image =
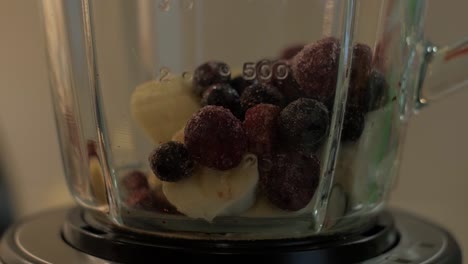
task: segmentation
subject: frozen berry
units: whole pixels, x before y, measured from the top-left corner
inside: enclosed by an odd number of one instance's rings
[[[291,59],[304,48],[304,45],[302,44],[295,44],[290,46],[289,46],[282,50],[281,52],[280,59],[286,60],[290,60]]]
[[[187,148],[194,160],[205,166],[221,170],[227,170],[235,167],[240,163],[247,148],[247,141],[245,133],[241,123],[228,109],[220,106],[205,106],[189,120],[185,128],[185,143]]]
[[[248,80],[246,79],[242,76],[237,76],[230,81],[231,87],[235,89],[238,92],[239,96],[242,95],[243,91],[249,86],[255,83],[257,81],[255,80]]]
[[[283,61],[278,61],[274,67],[271,83],[273,86],[278,88],[278,89],[284,97],[287,102],[291,102],[301,97],[300,87],[293,75],[292,70],[289,64]]]
[[[297,150],[305,151],[307,152],[316,150],[326,137],[329,129],[329,113],[325,105],[313,99],[301,98],[291,103],[285,108],[281,112],[278,118],[278,131],[280,136],[284,143]]]
[[[126,203],[129,207],[133,207],[141,209],[152,209],[154,205],[154,199],[153,194],[151,190],[147,188],[140,188],[142,189],[137,189],[130,192],[127,197],[126,202]]]
[[[209,87],[203,94],[202,100],[201,102],[202,106],[211,105],[222,106],[230,110],[236,117],[241,118],[242,114],[239,95],[238,95],[237,91],[232,88],[228,83],[219,83],[221,84],[216,84]]]
[[[197,95],[201,96],[206,89],[210,86],[214,84],[219,83],[229,82],[231,74],[230,69],[228,65],[222,62],[214,61],[209,61],[197,67],[194,72],[193,79],[193,86]]]
[[[356,44],[353,48],[352,64],[351,71],[350,81],[349,86],[349,102],[356,105],[365,106],[367,103],[367,91],[369,80],[369,76],[371,71],[372,55],[371,48],[364,44]]]
[[[343,122],[342,134],[341,137],[342,141],[355,141],[359,139],[364,129],[365,121],[365,114],[361,107],[357,106],[349,105],[346,109],[345,116]]]
[[[298,53],[292,60],[292,65],[293,74],[302,91],[306,97],[315,99],[325,103],[328,100],[334,95],[337,79],[340,51],[340,43],[338,39],[331,37],[327,37],[316,42],[305,46],[303,50]]]
[[[255,105],[263,103],[267,104],[271,104],[279,106],[282,106],[284,102],[284,98],[277,88],[271,85],[264,83],[256,83],[246,88],[243,93],[241,97],[241,105],[244,112]]]
[[[135,190],[149,188],[149,186],[147,178],[145,174],[139,171],[135,170],[136,171],[132,171],[125,175],[121,181],[121,183],[124,188],[127,192],[131,192]]]
[[[367,91],[367,110],[372,111],[377,109],[381,107],[385,104],[386,98],[388,91],[388,84],[383,74],[377,70],[373,69],[370,74],[368,86]]]
[[[97,152],[97,145],[96,141],[92,140],[88,140],[87,143],[87,153],[89,158],[94,157],[98,157]]]
[[[158,178],[163,181],[171,182],[175,182],[188,177],[192,174],[194,163],[191,158],[188,151],[182,143],[173,141],[171,141],[160,145],[153,151],[149,157],[149,161],[151,169]]]
[[[281,153],[261,158],[259,162],[260,184],[261,188],[272,203],[281,209],[289,211],[297,211],[307,206],[311,201],[318,186],[320,174],[320,162],[315,155],[306,155],[298,153]]]
[[[248,141],[248,151],[258,155],[265,153],[271,153],[277,139],[277,118],[281,109],[277,106],[269,104],[259,104],[249,109],[248,109],[245,115],[244,126]]]

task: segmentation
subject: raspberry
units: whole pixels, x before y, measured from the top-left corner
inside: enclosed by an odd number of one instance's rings
[[[209,87],[203,94],[202,100],[201,102],[202,106],[211,105],[222,106],[230,110],[236,117],[241,118],[242,114],[239,95],[236,90],[231,87],[228,83],[222,83],[220,84],[216,84]]]
[[[338,39],[331,37],[327,37],[316,42],[305,46],[303,50],[296,55],[292,60],[292,66],[293,74],[303,93],[306,97],[315,99],[324,103],[334,96],[337,79],[340,51],[340,43]]]
[[[98,157],[97,152],[97,145],[96,141],[92,140],[88,140],[87,143],[87,153],[89,158],[94,157]]]
[[[194,163],[191,158],[188,151],[182,143],[173,141],[171,141],[166,143],[162,144],[158,147],[150,154],[149,159],[150,167],[154,173],[160,180],[170,182],[175,182],[188,177],[192,174]]]
[[[193,81],[193,86],[196,94],[201,96],[206,89],[213,84],[229,82],[231,74],[229,66],[225,63],[216,61],[209,61],[197,67],[194,72]]]
[[[279,208],[288,211],[297,211],[307,206],[312,199],[315,192],[318,186],[320,174],[320,160],[314,155],[305,155],[298,153],[279,153],[269,156],[265,156],[259,160],[260,186],[270,201]]]
[[[302,44],[293,44],[295,45],[291,45],[283,49],[280,54],[280,59],[286,60],[290,60],[291,59],[304,48],[304,45]]]
[[[306,152],[315,151],[325,139],[327,135],[329,127],[329,113],[325,105],[315,100],[306,98],[301,98],[291,103],[285,108],[281,112],[278,118],[278,131],[280,136],[284,143],[297,150]]]
[[[263,103],[267,104],[271,104],[279,106],[283,106],[284,98],[277,88],[271,85],[264,83],[256,83],[246,88],[243,93],[241,97],[241,105],[244,112],[255,105]]]
[[[147,188],[140,188],[142,189],[138,189],[134,190],[129,193],[125,202],[129,207],[133,207],[141,209],[152,209],[154,205],[154,199],[153,194],[151,190]]]
[[[143,173],[137,170],[133,171],[132,171],[125,175],[121,181],[121,184],[128,193],[129,193],[135,190],[142,189],[148,189],[149,187],[148,181],[146,175]]]
[[[245,132],[240,121],[227,109],[220,106],[205,106],[190,119],[187,124],[185,130],[185,143],[187,148],[194,160],[205,166],[221,170],[227,170],[235,167],[241,162],[243,154],[247,151],[247,141]]]
[[[281,109],[277,106],[269,104],[259,104],[246,111],[245,118],[243,125],[247,135],[249,152],[259,155],[266,153],[271,153],[276,142],[277,138],[277,118]]]

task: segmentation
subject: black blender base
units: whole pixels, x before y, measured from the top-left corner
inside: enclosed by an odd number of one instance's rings
[[[314,263],[319,264],[340,263],[356,263],[375,264],[379,263],[400,264],[432,263],[439,264],[462,264],[460,248],[450,234],[441,228],[405,212],[394,210],[382,214],[379,218],[376,227],[364,233],[320,243],[313,239],[266,241],[231,242],[187,241],[171,239],[138,236],[138,240],[130,233],[108,233],[90,227],[84,220],[81,209],[75,208],[47,212],[29,218],[11,227],[3,237],[0,246],[0,263],[10,264],[15,263],[153,263],[165,261],[172,263],[195,262],[201,261],[205,262],[236,263],[240,261],[254,261],[258,263]]]

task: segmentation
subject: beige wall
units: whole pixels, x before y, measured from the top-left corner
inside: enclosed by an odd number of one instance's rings
[[[8,162],[18,215],[27,214],[71,201],[65,186],[48,91],[42,41],[38,25],[38,14],[36,7],[39,0],[0,0],[0,134],[6,146],[1,149]],[[468,252],[468,162],[468,118],[468,91],[464,91],[434,104],[412,120],[409,130],[399,182],[392,196],[392,204],[412,210],[443,224],[453,231]],[[429,28],[435,30],[430,35],[434,41],[443,43],[454,40],[465,31],[468,36],[468,16],[462,12],[468,9],[468,1],[460,0],[441,1],[429,0],[430,8]]]

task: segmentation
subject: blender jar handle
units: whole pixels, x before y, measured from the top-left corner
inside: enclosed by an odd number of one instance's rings
[[[437,46],[427,42],[423,47],[423,58],[418,83],[416,98],[416,111],[430,102],[460,89],[464,87],[468,87],[468,36],[457,43],[446,46]]]

